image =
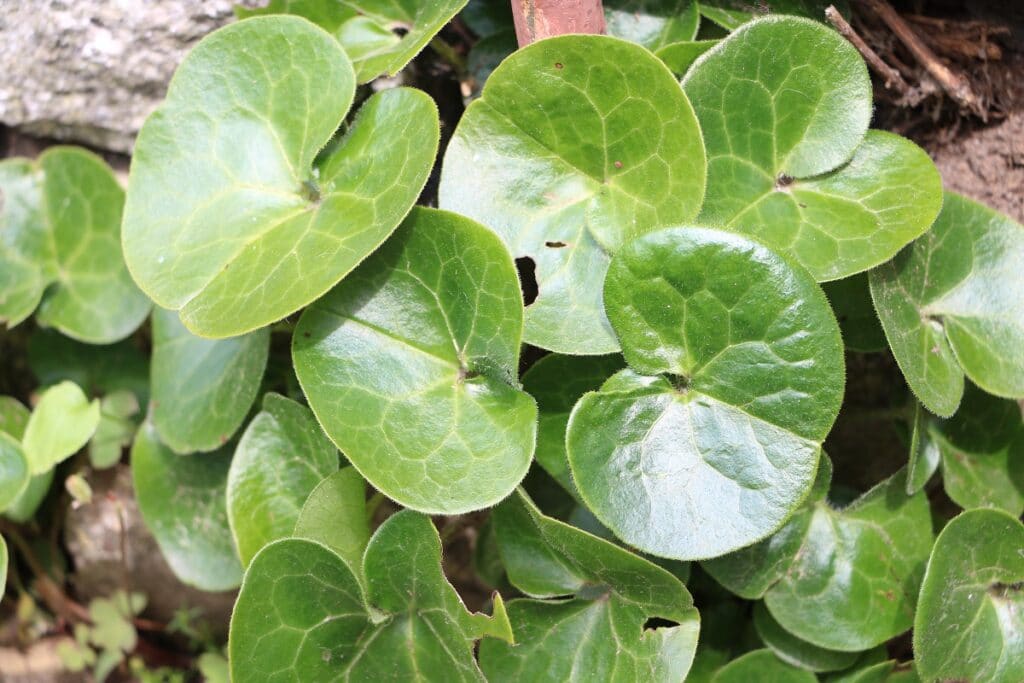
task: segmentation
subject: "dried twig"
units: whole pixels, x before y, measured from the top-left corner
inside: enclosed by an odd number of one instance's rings
[[[899,72],[884,62],[881,58],[863,39],[844,18],[834,5],[829,5],[825,11],[825,16],[841,35],[845,37],[861,54],[870,66],[883,80],[886,88],[895,90],[904,95],[908,93],[910,87]]]

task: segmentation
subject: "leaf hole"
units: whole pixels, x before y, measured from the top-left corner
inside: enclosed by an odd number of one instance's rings
[[[646,620],[643,626],[643,630],[656,630],[660,628],[670,628],[680,625],[676,622],[659,617],[651,617]]]
[[[318,184],[315,178],[311,177],[302,182],[302,186],[300,189],[300,193],[302,197],[312,204],[317,204],[320,202],[322,195]]]
[[[674,389],[677,393],[684,394],[688,391],[690,384],[689,378],[679,375],[673,375],[668,377],[669,380]]]
[[[1019,592],[1024,590],[1024,582],[1017,582],[1009,584],[1001,582],[996,582],[991,584],[988,590],[989,594],[996,598],[1005,599],[1012,593]]]
[[[557,61],[554,65],[555,69],[556,69],[560,70],[564,68],[562,63],[558,62]]]
[[[566,242],[560,241],[546,241],[544,246],[551,248],[562,248],[568,246]]]
[[[539,289],[536,277],[536,263],[531,257],[521,257],[514,260],[518,272],[524,304],[524,306],[528,306],[535,302],[539,294]]]
[[[788,188],[793,184],[794,180],[793,178],[785,174],[780,174],[777,178],[775,184],[775,189],[778,191],[788,191]]]
[[[398,38],[404,38],[408,34],[410,29],[409,25],[405,24],[395,24],[389,27],[391,32]]]

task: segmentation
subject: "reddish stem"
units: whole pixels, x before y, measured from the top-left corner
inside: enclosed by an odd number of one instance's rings
[[[548,37],[573,33],[604,34],[606,30],[602,0],[511,0],[517,40],[520,47]]]

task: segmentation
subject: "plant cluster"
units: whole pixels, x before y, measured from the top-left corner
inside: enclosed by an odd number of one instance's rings
[[[239,588],[227,652],[233,680],[789,681],[1024,681],[1024,335],[1024,226],[948,191],[925,151],[898,135],[870,129],[873,90],[858,51],[823,23],[782,13],[760,18],[709,3],[678,0],[664,17],[641,2],[607,2],[610,36],[560,35],[511,52],[509,20],[499,4],[473,3],[462,14],[481,38],[466,67],[483,79],[443,152],[436,208],[415,205],[437,161],[441,128],[432,98],[412,87],[364,88],[379,75],[398,73],[466,3],[459,0],[416,3],[279,1],[208,36],[186,57],[138,138],[125,194],[104,162],[80,149],[53,147],[37,161],[0,161],[0,316],[10,327],[34,317],[28,361],[42,386],[32,411],[10,396],[0,399],[0,510],[17,522],[32,518],[61,464],[85,448],[92,468],[111,467],[127,447],[140,512],[177,577],[208,592]],[[823,445],[847,400],[847,366],[860,373],[864,354],[892,355],[912,394],[893,418],[906,429],[907,457],[864,488],[837,481]],[[452,519],[471,520],[475,581],[495,589],[486,614],[469,610],[441,567]],[[77,632],[80,665],[129,653],[136,596],[121,595],[120,617]],[[701,14],[722,28],[697,41]],[[774,3],[794,15],[813,3]]]

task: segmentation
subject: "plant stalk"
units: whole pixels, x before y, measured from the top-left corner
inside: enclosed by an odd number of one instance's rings
[[[576,33],[595,34],[605,34],[606,28],[602,0],[511,0],[511,4],[518,44],[521,48],[538,40],[553,36]]]

